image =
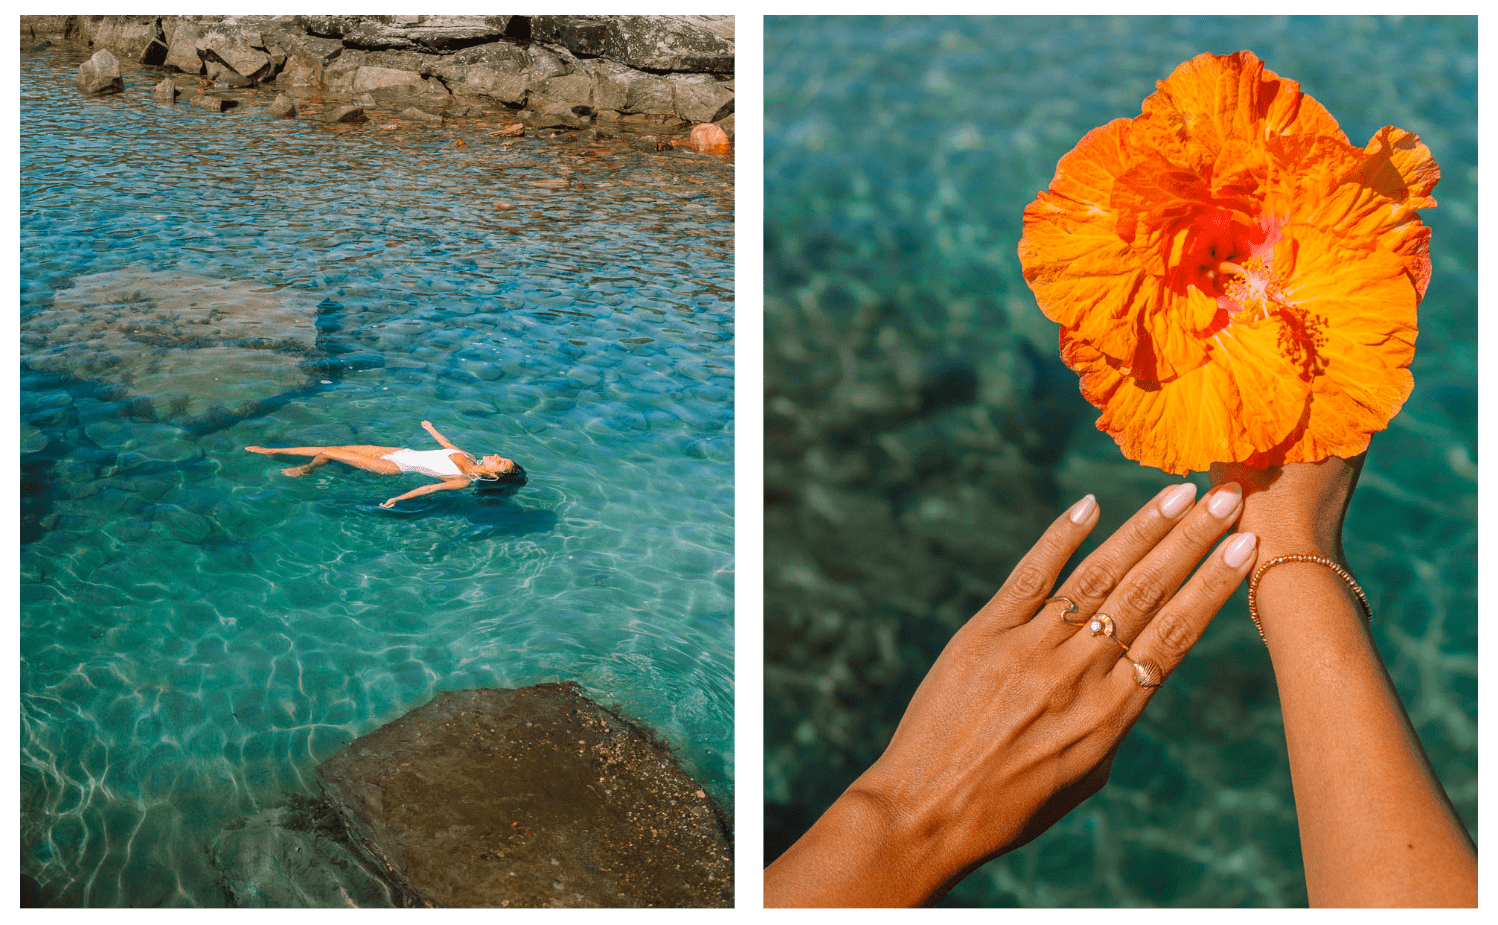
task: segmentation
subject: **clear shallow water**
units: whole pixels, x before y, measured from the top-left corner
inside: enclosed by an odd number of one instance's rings
[[[1016,258],[1023,207],[1051,181],[1057,160],[1094,126],[1138,114],[1140,103],[1176,65],[1198,53],[1250,49],[1327,106],[1357,145],[1388,123],[1419,133],[1442,165],[1437,209],[1427,212],[1435,275],[1421,310],[1414,393],[1388,430],[1375,438],[1346,526],[1346,552],[1376,612],[1375,636],[1425,748],[1468,829],[1477,838],[1476,23],[1474,19],[1152,18],[772,18],[766,21],[766,854],[776,856],[881,752],[919,680],[956,627],[980,606],[1052,518],[1085,492],[1099,496],[1102,538],[1172,479],[1122,458],[1056,354],[1056,328],[1037,310]],[[1120,748],[1108,787],[1035,841],[974,873],[949,895],[948,905],[1101,906],[1284,906],[1307,902],[1280,716],[1268,656],[1250,624],[1240,590]]]
[[[255,103],[223,116],[148,101],[159,73],[127,69],[125,97],[82,100],[73,88],[77,51],[25,52],[21,71],[21,865],[56,905],[223,905],[223,830],[293,794],[315,794],[314,767],[349,741],[450,689],[577,679],[593,696],[656,729],[722,804],[732,806],[732,164],[534,140],[498,141],[473,128],[336,129],[263,117]],[[503,452],[528,468],[531,483],[508,499],[444,492],[381,510],[378,502],[423,483],[329,466],[298,480],[278,474],[298,459],[247,454],[243,446],[369,443],[431,448],[423,418],[471,453]]]

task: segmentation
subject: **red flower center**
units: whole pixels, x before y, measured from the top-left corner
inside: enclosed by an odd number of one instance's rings
[[[1290,306],[1283,283],[1274,273],[1274,244],[1282,239],[1281,223],[1270,216],[1262,216],[1250,223],[1239,213],[1224,211],[1199,217],[1194,224],[1195,241],[1190,254],[1182,260],[1182,266],[1191,284],[1207,295],[1216,299],[1218,307],[1224,313],[1213,326],[1214,331],[1230,321],[1255,321]]]

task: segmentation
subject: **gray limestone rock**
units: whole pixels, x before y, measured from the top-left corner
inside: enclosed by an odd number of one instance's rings
[[[657,71],[732,74],[734,65],[734,40],[708,24],[721,18],[715,17],[630,16],[532,16],[531,35],[533,41],[560,45],[586,57],[606,57],[635,68]]]
[[[633,725],[589,700],[574,683],[518,689],[451,692],[356,741],[317,768],[321,787],[344,821],[349,837],[413,904],[444,907],[713,907],[732,905],[732,850],[726,829],[703,789]]]
[[[123,92],[124,88],[118,60],[109,50],[101,49],[79,67],[77,81],[78,88],[83,93],[96,95]]]
[[[306,16],[298,18],[302,25],[312,34],[337,37],[350,47],[374,50],[383,49],[417,49],[435,51],[452,50],[498,40],[504,36],[513,16]]]
[[[628,83],[625,105],[620,111],[624,113],[651,114],[662,114],[674,112],[675,96],[673,85],[666,78],[642,75]]]
[[[164,39],[158,17],[135,15],[130,16],[112,15],[99,17],[91,20],[90,39],[96,47],[108,49],[124,59],[145,63],[144,58],[154,42]]]
[[[402,118],[412,121],[434,124],[442,124],[444,120],[441,115],[430,113],[415,107],[410,107],[400,113]]]
[[[292,36],[286,45],[286,59],[276,78],[278,82],[288,86],[324,87],[324,69],[344,52],[343,45],[338,40],[313,36]]]
[[[189,104],[194,107],[212,112],[221,113],[233,108],[237,105],[237,101],[218,96],[201,93],[195,93],[188,96]]]
[[[549,78],[532,84],[526,108],[538,111],[548,111],[565,110],[577,106],[593,108],[593,78],[587,74],[577,73]]]
[[[257,82],[271,75],[271,59],[263,50],[263,39],[257,29],[226,23],[220,23],[209,27],[203,34],[199,47],[204,55],[216,58],[248,81]]]
[[[735,96],[734,91],[723,82],[707,75],[692,74],[688,75],[673,75],[669,78],[673,94],[673,111],[685,119],[694,123],[714,122],[732,113]]]
[[[369,120],[361,106],[344,106],[335,110],[326,117],[324,121],[331,123],[348,123],[365,122]]]
[[[204,66],[198,47],[203,35],[191,24],[183,23],[177,25],[170,39],[167,55],[164,62],[165,66],[175,69],[184,73],[196,75],[204,73]]]
[[[289,97],[284,94],[278,94],[272,102],[268,105],[267,110],[272,117],[279,118],[288,118],[297,116],[297,108],[295,102]]]
[[[164,79],[154,88],[152,96],[157,101],[169,103],[175,103],[178,91],[173,80],[169,77]]]

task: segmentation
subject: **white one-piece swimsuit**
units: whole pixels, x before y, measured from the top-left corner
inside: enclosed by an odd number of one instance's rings
[[[424,451],[402,449],[381,457],[395,463],[403,473],[419,473],[442,479],[458,477],[467,477],[450,458],[452,454],[460,451],[444,449]]]

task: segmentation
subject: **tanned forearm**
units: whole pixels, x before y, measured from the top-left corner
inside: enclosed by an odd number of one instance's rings
[[[1265,571],[1256,598],[1280,693],[1311,906],[1475,906],[1477,899],[1476,851],[1426,758],[1371,637],[1361,607],[1343,580],[1323,565],[1289,561]],[[1259,561],[1267,561],[1276,551],[1266,550]]]

